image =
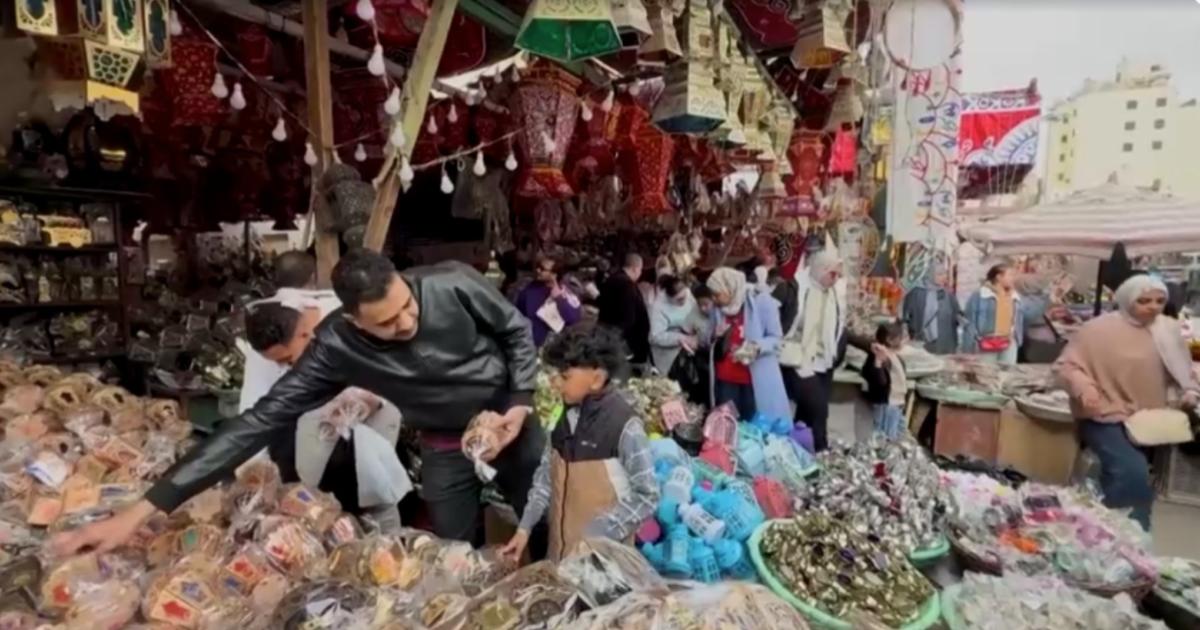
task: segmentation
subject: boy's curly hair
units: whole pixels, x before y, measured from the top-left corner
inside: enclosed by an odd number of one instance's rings
[[[543,360],[552,367],[559,370],[574,368],[589,368],[604,369],[611,375],[617,373],[625,364],[628,355],[625,342],[617,329],[602,325],[578,325],[568,328],[548,342],[542,353]]]

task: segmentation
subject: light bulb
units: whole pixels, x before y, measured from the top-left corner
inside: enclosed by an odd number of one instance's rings
[[[629,93],[635,96],[639,94],[641,90],[641,86],[640,82],[635,82],[630,85],[629,89]]]
[[[555,151],[555,143],[553,139],[548,132],[543,132],[542,137],[543,144],[545,152],[551,154]]]
[[[482,150],[476,153],[476,158],[473,167],[473,173],[479,177],[483,177],[486,173],[486,168],[483,157]]]
[[[402,158],[401,163],[401,167],[399,173],[399,177],[402,185],[407,189],[414,179],[415,174],[407,158]]]
[[[385,72],[384,58],[382,45],[377,43],[374,48],[367,65],[369,73],[374,76],[383,76]]]
[[[464,99],[468,106],[473,106],[478,105],[479,101],[477,93],[473,90],[469,90],[465,92]]]
[[[241,110],[245,108],[247,104],[243,93],[243,89],[240,82],[235,82],[230,100],[230,106],[235,110]]]
[[[601,104],[601,110],[607,113],[611,111],[613,107],[614,103],[614,91],[610,90],[607,94],[605,99]]]
[[[486,99],[487,95],[487,91],[486,87],[482,81],[480,81],[478,90],[479,98],[481,102]]]
[[[304,158],[305,163],[311,167],[316,165],[318,162],[318,157],[311,143],[312,142],[306,142],[306,146]]]
[[[406,137],[402,125],[400,121],[394,121],[389,140],[392,145],[398,149],[403,149],[406,145]]]
[[[183,30],[177,11],[172,10],[169,14],[168,29],[170,36],[180,36]]]
[[[452,193],[454,190],[454,185],[447,173],[445,169],[443,168],[440,188],[443,193],[448,194]]]
[[[394,86],[384,104],[384,111],[391,116],[396,116],[400,111],[401,107],[400,88]]]
[[[430,116],[427,126],[427,132],[432,135],[436,135],[439,129],[434,116]]]
[[[511,74],[511,79],[514,83],[519,82],[521,78],[520,71],[516,63],[514,63],[512,67]]]
[[[278,142],[284,142],[288,137],[286,125],[283,117],[281,114],[272,132],[273,139]]]
[[[451,123],[456,123],[458,120],[458,116],[455,104],[452,103],[448,112],[447,116],[447,120]]]
[[[505,168],[510,171],[515,171],[518,165],[518,163],[511,149],[506,159],[505,164]]]
[[[593,118],[593,114],[590,106],[588,102],[584,100],[581,106],[581,116],[582,120],[586,122],[590,122]]]
[[[360,19],[366,22],[372,22],[375,20],[376,12],[374,7],[370,0],[358,0],[355,8],[356,14]]]
[[[368,158],[367,153],[364,146],[361,142],[357,144],[354,154],[354,157],[357,162],[363,162]]]
[[[214,77],[211,88],[211,92],[213,96],[219,99],[226,99],[230,94],[222,74],[217,72]]]

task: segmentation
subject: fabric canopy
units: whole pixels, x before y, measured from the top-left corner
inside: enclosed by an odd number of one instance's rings
[[[1107,259],[1116,243],[1124,243],[1130,257],[1200,250],[1200,201],[1183,199],[1150,189],[1122,187],[1113,182],[1098,187],[1077,192],[1059,201],[1041,204],[980,224],[965,228],[963,232],[966,238],[982,245],[995,255],[1030,254],[1067,254]]]

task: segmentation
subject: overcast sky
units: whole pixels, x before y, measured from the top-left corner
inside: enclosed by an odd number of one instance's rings
[[[966,91],[981,91],[1023,87],[1036,76],[1047,107],[1076,90],[1086,78],[1112,79],[1121,57],[1167,65],[1181,98],[1200,98],[1200,0],[965,0],[963,86]]]

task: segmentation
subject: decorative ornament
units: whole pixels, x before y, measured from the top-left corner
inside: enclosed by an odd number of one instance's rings
[[[630,84],[628,90],[631,95],[636,96],[640,94],[641,90],[641,81],[635,81]]]
[[[229,95],[229,91],[223,76],[219,71],[214,76],[211,91],[213,96],[219,99],[226,99]]]
[[[624,49],[637,49],[644,38],[648,38],[652,33],[647,11],[641,0],[611,0],[613,19]]]
[[[393,87],[387,99],[384,104],[384,111],[390,116],[395,116],[399,114],[401,107],[401,93],[399,87]]]
[[[440,189],[444,194],[451,194],[454,190],[454,185],[449,176],[444,166],[443,165]]]
[[[674,24],[676,16],[672,0],[646,0],[645,6],[651,31],[650,37],[643,41],[638,49],[637,58],[640,65],[656,67],[664,67],[668,63],[682,57],[682,51]]]
[[[458,116],[456,107],[454,103],[451,103],[449,110],[447,114],[447,119],[450,123],[454,123],[458,122]]]
[[[511,81],[515,83],[519,82],[521,78],[520,70],[515,62],[512,66],[510,75],[511,77]]]
[[[607,94],[600,107],[603,112],[607,113],[613,109],[615,94],[614,90],[609,90]]]
[[[401,123],[398,119],[393,124],[393,125],[389,140],[394,147],[398,149],[403,149],[406,145],[407,140]]]
[[[375,20],[376,14],[375,8],[370,0],[358,0],[355,9],[356,15],[362,20],[366,22],[372,22]]]
[[[852,48],[846,37],[845,24],[853,8],[853,3],[846,0],[830,1],[803,11],[797,22],[796,26],[799,36],[790,55],[793,66],[798,69],[829,68],[835,65],[839,59],[851,52]]]
[[[278,142],[283,142],[287,140],[288,135],[285,120],[281,114],[272,132],[272,138]]]
[[[399,177],[402,185],[406,190],[414,180],[415,174],[408,159],[406,157],[402,157],[401,162],[401,167],[399,171]]]
[[[486,173],[486,167],[484,161],[482,149],[481,151],[477,152],[473,168],[473,173],[479,177],[483,177]]]
[[[363,162],[368,158],[367,153],[365,147],[360,141],[355,148],[354,157],[357,162]]]
[[[515,171],[518,166],[518,163],[511,147],[505,162],[505,168],[509,171]]]
[[[374,47],[373,51],[367,65],[368,70],[372,76],[382,77],[385,73],[385,69],[383,50],[382,45],[377,43]]]
[[[562,2],[558,0],[533,0],[526,12],[522,25],[515,42],[517,48],[561,62],[570,62],[608,54],[620,50],[621,43],[616,26],[613,22],[610,1],[576,2]]]
[[[304,158],[305,163],[311,167],[317,165],[318,161],[317,155],[311,143],[312,142],[306,142],[306,146]]]
[[[235,110],[239,111],[245,108],[247,104],[243,93],[243,89],[240,82],[235,82],[230,100],[230,106]]]
[[[726,118],[726,102],[721,92],[717,90],[713,70],[713,40],[712,15],[705,0],[689,0],[685,17],[681,21],[686,47],[685,54],[681,59],[670,64],[665,73],[665,88],[653,111],[653,120],[660,128],[669,133],[690,134],[705,134],[717,128]]]
[[[169,13],[168,29],[171,36],[176,37],[182,34],[183,30],[177,11],[171,10]]]
[[[581,117],[584,122],[588,122],[592,120],[593,114],[590,106],[587,100],[583,98],[581,108]]]

